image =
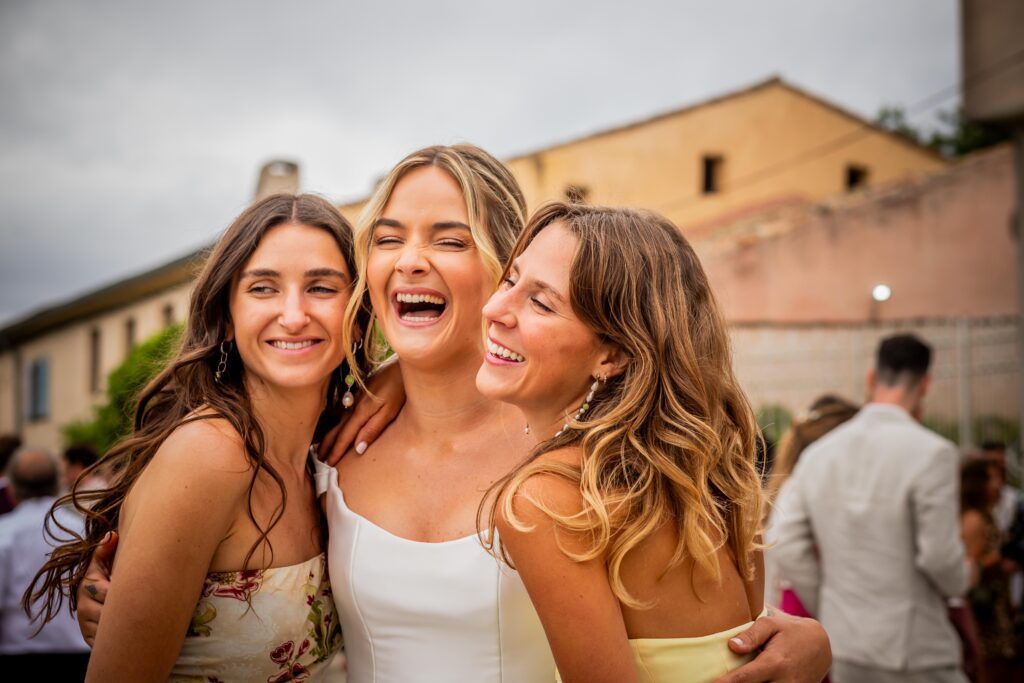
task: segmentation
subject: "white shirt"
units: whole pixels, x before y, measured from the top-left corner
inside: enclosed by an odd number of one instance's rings
[[[54,620],[48,623],[39,634],[31,638],[39,623],[31,623],[21,606],[22,596],[52,550],[51,542],[44,536],[44,520],[55,499],[51,497],[24,500],[11,512],[0,517],[0,655],[54,652],[59,653],[84,652],[89,650],[81,635],[77,622],[67,609],[67,601]],[[63,509],[57,515],[62,524],[81,533],[83,526],[83,520],[71,510]],[[55,528],[55,533],[67,535]]]

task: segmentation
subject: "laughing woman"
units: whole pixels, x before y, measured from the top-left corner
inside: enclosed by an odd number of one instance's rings
[[[110,489],[72,494],[75,506],[87,516],[86,538],[56,549],[36,580],[47,616],[59,609],[63,590],[77,591],[91,554],[108,532],[116,531],[121,539],[88,673],[89,681],[221,680],[230,681],[317,679],[342,640],[326,569],[324,526],[316,499],[308,449],[322,412],[339,403],[339,371],[348,344],[343,317],[353,278],[351,228],[331,204],[314,196],[274,195],[248,208],[219,240],[195,286],[181,351],[141,395],[134,432],[105,456],[116,474]]]
[[[536,213],[518,242],[500,288],[484,308],[490,350],[477,378],[481,394],[519,406],[539,443],[529,458],[499,483],[489,513],[490,531],[500,531],[500,547],[518,570],[542,619],[562,680],[567,682],[708,681],[744,663],[727,645],[762,612],[763,578],[756,537],[762,502],[759,475],[754,465],[757,429],[752,412],[732,372],[727,332],[696,254],[676,227],[655,214],[553,203]]]

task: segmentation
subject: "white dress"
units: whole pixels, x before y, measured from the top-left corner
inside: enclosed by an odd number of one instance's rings
[[[411,681],[446,683],[551,683],[555,675],[554,661],[539,619],[519,575],[486,552],[475,535],[440,543],[417,542],[396,536],[348,509],[334,469],[317,461],[316,466],[317,494],[325,494],[329,533],[328,562],[334,597],[342,628],[349,683],[405,683]]]

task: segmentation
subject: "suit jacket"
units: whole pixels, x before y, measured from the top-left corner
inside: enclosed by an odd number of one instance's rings
[[[960,664],[961,645],[947,615],[946,598],[964,594],[968,584],[968,570],[959,527],[959,455],[953,444],[920,425],[904,410],[893,405],[868,404],[855,417],[815,442],[804,452],[778,503],[777,547],[773,550],[780,572],[828,632],[835,658],[883,669],[912,670]]]

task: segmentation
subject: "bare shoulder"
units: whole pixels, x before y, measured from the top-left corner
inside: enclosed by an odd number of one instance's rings
[[[185,488],[200,489],[216,487],[224,494],[241,493],[247,490],[252,474],[252,466],[246,455],[243,440],[227,421],[221,418],[203,416],[176,427],[158,449],[146,470],[152,470],[151,479],[159,480],[161,487],[180,483]]]
[[[578,481],[578,474],[583,452],[577,448],[563,448],[542,454],[524,469],[522,478],[514,489],[506,492],[499,509],[497,523],[499,532],[510,533],[517,525],[521,532],[524,527],[551,526],[553,516],[565,516],[579,513],[583,508],[583,500]],[[512,514],[515,520],[508,518],[508,513]]]
[[[979,511],[973,509],[969,509],[963,512],[961,519],[961,524],[962,532],[965,536],[976,535],[981,535],[985,533],[987,527],[987,523],[984,517]]]

